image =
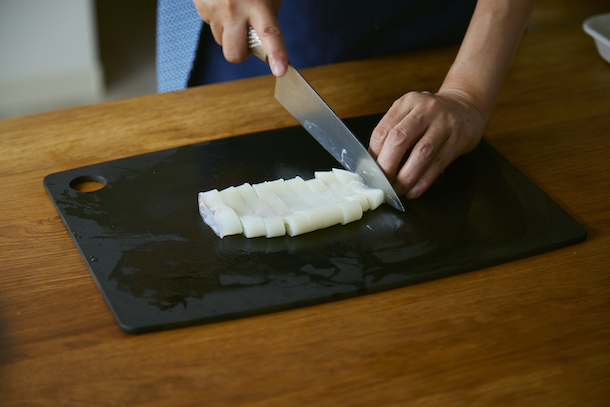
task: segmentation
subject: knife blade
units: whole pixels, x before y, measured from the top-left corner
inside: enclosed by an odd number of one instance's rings
[[[383,172],[364,146],[303,77],[293,65],[289,62],[286,75],[276,78],[275,97],[319,143],[325,149],[346,169],[360,175],[367,186],[380,189],[384,192],[385,201],[395,208],[403,212],[405,211],[401,201]],[[248,46],[255,55],[268,64],[267,55],[254,29],[249,25],[248,30]]]

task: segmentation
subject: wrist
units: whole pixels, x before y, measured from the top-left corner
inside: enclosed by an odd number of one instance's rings
[[[495,101],[486,100],[482,97],[478,95],[476,91],[471,90],[464,87],[460,87],[443,84],[436,95],[442,98],[449,98],[458,102],[465,107],[482,123],[482,127],[485,127],[490,121],[495,105]]]

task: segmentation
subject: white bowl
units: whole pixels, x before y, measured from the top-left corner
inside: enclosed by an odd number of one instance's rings
[[[610,63],[610,13],[606,13],[593,16],[586,19],[583,24],[584,31],[595,39],[596,45],[599,52],[602,57],[603,58]]]

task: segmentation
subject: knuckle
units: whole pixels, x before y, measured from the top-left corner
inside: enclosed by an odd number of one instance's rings
[[[229,20],[233,20],[238,16],[239,12],[239,8],[237,3],[233,1],[224,1],[223,4],[222,8],[218,6],[218,8],[223,10],[226,16]]]
[[[385,138],[389,133],[391,131],[391,127],[383,123],[379,123],[373,131],[371,135],[371,140],[375,140],[377,141],[385,139]]]
[[[432,160],[431,165],[441,168],[444,168],[444,158],[440,155],[435,155]]]
[[[427,112],[426,110],[420,111],[422,110],[417,110],[413,112],[412,112],[409,118],[412,124],[412,125],[417,126],[423,126],[421,125],[428,123]]]
[[[377,159],[382,149],[383,145],[381,142],[373,140],[372,139],[369,143],[368,149],[369,153],[373,156],[374,159]]]
[[[276,37],[280,35],[280,28],[274,25],[268,25],[264,27],[263,27],[259,35],[262,35],[266,37]]]
[[[432,143],[425,141],[420,141],[420,143],[418,143],[414,149],[414,152],[420,157],[424,159],[427,159],[433,156],[435,149]]]
[[[388,139],[392,144],[397,146],[398,147],[408,144],[408,139],[409,139],[408,135],[403,129],[399,128],[393,128],[388,134]]]
[[[417,96],[415,92],[412,91],[405,94],[399,98],[395,100],[394,101],[391,106],[391,107],[395,108],[399,108],[406,105],[412,105],[414,102]]]

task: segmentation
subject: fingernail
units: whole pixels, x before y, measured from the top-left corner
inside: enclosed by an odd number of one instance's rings
[[[271,67],[272,73],[276,76],[282,76],[285,74],[286,70],[286,64],[280,61],[274,62]]]
[[[419,197],[421,193],[419,189],[417,187],[413,187],[408,191],[406,195],[407,199],[415,199]]]

